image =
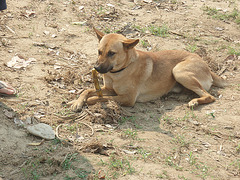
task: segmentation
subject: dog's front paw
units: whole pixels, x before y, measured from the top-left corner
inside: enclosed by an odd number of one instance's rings
[[[73,111],[77,111],[75,112],[80,111],[81,111],[84,104],[84,101],[74,100],[68,103],[69,106],[70,104],[70,109]]]
[[[199,104],[197,100],[195,99],[192,100],[188,103],[188,107],[192,109],[198,106]]]

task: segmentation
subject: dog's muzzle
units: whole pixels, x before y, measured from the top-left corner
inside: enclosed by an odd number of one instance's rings
[[[102,74],[104,74],[112,70],[113,68],[113,66],[106,66],[106,67],[102,64],[98,65],[100,66],[96,66],[94,67],[96,71]]]

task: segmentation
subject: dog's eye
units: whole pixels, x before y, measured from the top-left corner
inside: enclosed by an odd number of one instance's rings
[[[115,55],[116,53],[112,51],[109,51],[107,55],[109,57],[111,57]]]
[[[99,50],[98,53],[100,55],[102,55],[102,51]]]

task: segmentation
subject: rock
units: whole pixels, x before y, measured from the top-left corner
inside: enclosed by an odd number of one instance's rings
[[[29,132],[30,133],[36,136],[38,136],[45,139],[50,140],[54,139],[55,137],[55,133],[52,128],[52,127],[48,125],[43,123],[40,123],[35,125],[29,126],[28,125],[27,129]]]

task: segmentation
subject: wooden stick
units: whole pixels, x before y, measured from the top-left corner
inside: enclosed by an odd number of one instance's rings
[[[101,88],[99,84],[99,82],[97,76],[98,73],[97,72],[94,68],[92,71],[92,75],[95,88],[97,93],[99,97],[102,97],[103,96]]]

